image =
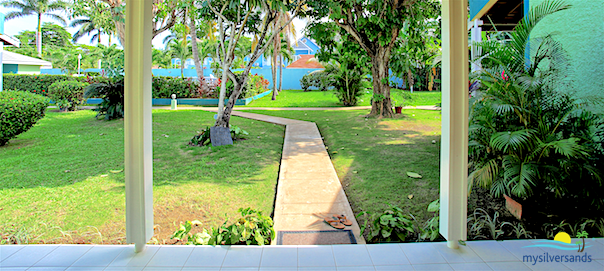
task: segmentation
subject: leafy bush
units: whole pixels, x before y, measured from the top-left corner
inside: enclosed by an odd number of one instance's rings
[[[414,222],[411,216],[403,214],[403,210],[398,207],[390,205],[391,209],[384,211],[385,212],[373,219],[369,227],[364,225],[360,232],[364,232],[368,228],[369,228],[368,238],[370,242],[400,242],[404,241],[409,233],[414,233]]]
[[[500,197],[506,194],[518,199],[548,202],[566,200],[586,210],[604,208],[604,199],[600,196],[604,191],[601,166],[604,159],[601,136],[604,123],[601,117],[585,110],[582,102],[559,90],[568,86],[564,80],[568,63],[565,52],[559,43],[549,35],[535,40],[541,43],[536,46],[529,65],[525,61],[525,53],[531,30],[546,15],[569,8],[560,2],[545,2],[529,12],[531,16],[525,19],[517,26],[508,43],[487,45],[497,47],[486,57],[492,62],[485,62],[485,69],[478,75],[483,85],[473,101],[470,117],[469,148],[470,168],[469,183],[489,189],[494,196]]]
[[[49,99],[43,96],[31,93],[19,91],[2,91],[0,94],[0,146],[4,145],[11,139],[31,128],[37,121],[45,116],[46,107],[49,105]]]
[[[63,81],[72,81],[76,79],[68,75],[40,75],[18,74],[3,74],[3,86],[4,90],[14,90],[30,92],[47,96],[50,87],[53,83]]]
[[[61,110],[74,111],[76,110],[78,106],[84,104],[84,100],[83,96],[84,92],[84,88],[89,85],[88,83],[73,81],[57,81],[49,87],[48,95],[55,103]]]
[[[118,74],[117,76],[110,78],[105,82],[92,84],[86,87],[84,95],[85,98],[92,97],[98,97],[104,99],[95,110],[98,111],[96,118],[102,117],[106,120],[111,120],[121,118],[124,116],[124,77]]]
[[[238,99],[243,99],[255,96],[268,90],[267,86],[269,84],[268,80],[264,79],[262,75],[253,74],[255,75],[249,74],[247,82],[245,86],[244,86]],[[234,83],[229,79],[226,84],[226,98],[230,97],[234,88]],[[242,72],[234,72],[235,76],[241,76]],[[218,86],[218,90],[221,88]],[[220,93],[217,91],[217,95]]]
[[[326,91],[330,86],[330,79],[328,75],[322,71],[314,71],[305,75],[304,75],[300,81],[301,87],[304,92],[311,91],[311,88],[315,88],[321,91]]]
[[[190,98],[201,97],[200,90],[201,92],[200,86],[197,80],[192,80],[191,78],[171,77],[153,77],[152,86],[152,98],[170,98],[172,94],[176,94],[177,98]]]
[[[228,219],[219,228],[204,229],[200,232],[195,233],[191,233],[193,226],[200,226],[202,222],[196,221],[186,221],[184,225],[180,224],[179,228],[173,234],[172,239],[176,239],[177,244],[179,242],[189,245],[268,245],[275,237],[275,232],[273,228],[273,222],[270,217],[262,215],[262,212],[247,208],[246,209],[240,208],[241,217],[234,223],[227,226]]]

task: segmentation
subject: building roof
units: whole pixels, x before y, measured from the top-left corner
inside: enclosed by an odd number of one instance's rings
[[[304,68],[309,69],[324,68],[323,66],[316,61],[310,61],[312,57],[313,59],[315,55],[301,55],[300,54],[301,58],[295,61],[286,67],[289,69],[292,68]]]
[[[0,42],[4,43],[4,45],[10,45],[18,47],[20,46],[20,41],[17,39],[13,37],[3,34],[0,33]]]
[[[12,52],[7,51],[3,51],[2,54],[2,64],[14,64],[29,65],[50,66],[52,65],[52,63],[47,61],[27,56]]]
[[[483,21],[482,31],[512,31],[519,22],[524,16],[527,11],[527,6],[524,5],[524,0],[470,0],[470,20],[479,19]]]

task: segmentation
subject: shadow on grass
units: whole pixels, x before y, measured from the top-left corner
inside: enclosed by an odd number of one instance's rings
[[[42,187],[50,188],[70,185],[103,175],[102,182],[124,183],[124,147],[123,120],[101,121],[93,119],[95,114],[91,110],[65,113],[50,113],[29,131],[10,141],[8,145],[0,148],[0,156],[3,162],[0,166],[0,189],[12,189]],[[175,185],[187,182],[206,182],[230,186],[251,184],[263,179],[265,168],[279,162],[280,158],[284,131],[283,127],[234,117],[232,123],[248,131],[250,135],[248,140],[236,141],[235,146],[216,148],[186,146],[187,142],[201,129],[213,124],[213,113],[198,111],[155,111],[153,114],[154,186]]]

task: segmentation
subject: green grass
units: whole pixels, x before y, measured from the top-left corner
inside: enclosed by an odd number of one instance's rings
[[[321,92],[316,90],[307,92],[300,90],[284,90],[278,95],[276,100],[271,100],[272,95],[268,95],[255,101],[244,107],[338,107],[343,106],[334,94],[330,91]],[[413,100],[412,100],[407,103],[412,106],[427,105],[431,106],[441,102],[441,92],[416,92],[412,93]],[[364,94],[359,101],[358,106],[370,106],[371,94]]]
[[[255,110],[251,112],[269,115],[316,122],[324,139],[333,163],[351,204],[355,215],[365,211],[375,215],[389,208],[388,204],[398,205],[406,212],[413,214],[420,222],[428,219],[434,215],[426,211],[428,204],[439,197],[440,125],[441,118],[440,111],[416,110],[403,110],[403,114],[393,119],[366,119],[367,110],[334,111],[262,111]],[[424,178],[413,179],[406,176],[407,171],[420,173]],[[359,217],[359,223],[363,224],[367,217]],[[409,199],[409,194],[414,196]]]
[[[0,233],[4,239],[12,236],[35,243],[121,243],[125,241],[125,218],[124,169],[124,150],[123,121],[96,121],[91,110],[66,113],[50,113],[29,131],[10,141],[8,145],[0,148]],[[282,126],[234,117],[231,122],[252,134],[248,140],[239,141],[233,146],[215,148],[186,146],[187,141],[202,128],[213,125],[213,113],[201,111],[185,111],[153,110],[154,222],[156,226],[156,237],[160,243],[164,242],[176,228],[181,221],[199,219],[207,227],[220,225],[226,216],[233,217],[238,215],[237,209],[241,207],[253,207],[270,215],[272,211],[284,132]]]

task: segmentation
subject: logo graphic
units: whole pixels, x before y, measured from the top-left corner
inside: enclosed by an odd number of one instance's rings
[[[576,241],[575,244],[572,244],[570,235],[564,232],[560,232],[555,235],[554,240],[535,241],[536,245],[525,246],[525,248],[532,247],[544,247],[553,248],[561,250],[577,250],[578,253],[583,252],[585,248],[591,247],[590,242],[585,243],[585,238],[588,238],[588,233],[584,231],[578,233],[576,237],[581,239],[581,241]]]
[[[585,240],[588,236],[588,232],[582,231],[577,233],[577,238],[581,238],[581,240],[577,240],[573,245],[570,235],[564,232],[560,232],[555,235],[554,240],[535,241],[536,244],[522,247],[525,248],[537,247],[542,248],[551,248],[564,251],[570,251],[577,250],[577,253],[565,255],[550,255],[548,251],[542,254],[544,255],[523,255],[523,262],[530,262],[534,265],[538,262],[556,262],[560,263],[565,262],[591,262],[592,260],[591,256],[586,253],[582,255],[585,249],[591,247],[590,242],[586,242]]]

